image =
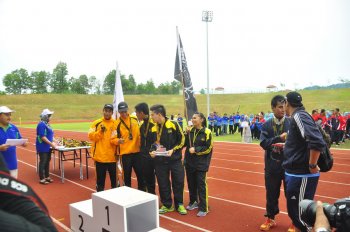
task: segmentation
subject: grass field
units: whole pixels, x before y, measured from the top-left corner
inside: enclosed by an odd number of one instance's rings
[[[16,111],[11,118],[16,124],[30,122],[37,122],[39,119],[39,115],[44,108],[48,108],[55,111],[53,121],[60,120],[87,120],[91,121],[102,116],[102,108],[105,103],[110,103],[114,100],[112,95],[97,95],[43,94],[31,95],[0,95],[0,104],[8,106]],[[261,111],[267,112],[270,111],[270,101],[273,96],[277,94],[286,95],[287,92],[271,92],[269,93],[226,94],[218,94],[210,95],[210,110],[229,114],[236,112],[238,108],[240,112],[246,114],[257,113]],[[303,102],[309,112],[313,109],[318,109],[322,108],[329,109],[340,108],[341,111],[350,111],[350,89],[330,89],[326,90],[312,90],[300,91],[303,97]],[[129,106],[131,112],[136,104],[142,102],[147,102],[150,106],[159,103],[164,105],[167,110],[167,115],[175,114],[184,112],[183,105],[183,97],[180,95],[124,95],[125,99]],[[196,95],[198,110],[206,114],[206,95]]]
[[[91,124],[90,122],[81,122],[79,123],[54,123],[51,125],[54,130],[62,130],[73,131],[84,132],[88,133],[89,128]],[[214,141],[220,141],[235,142],[239,142],[243,141],[239,133],[235,133],[234,135],[229,135],[215,136],[213,133],[213,137]],[[337,148],[344,149],[350,149],[350,140],[348,140],[344,143],[337,147]],[[28,128],[36,128],[36,124],[23,124],[19,127]],[[259,143],[259,141],[255,140],[254,139],[253,143]]]

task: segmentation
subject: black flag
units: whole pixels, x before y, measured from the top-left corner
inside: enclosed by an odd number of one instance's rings
[[[178,40],[178,44],[177,48],[175,65],[174,78],[179,81],[182,82],[184,98],[186,106],[185,115],[185,116],[187,120],[191,120],[191,119],[193,115],[197,110],[197,105],[196,100],[194,94],[193,87],[191,79],[186,60],[186,58],[179,33],[177,31]]]

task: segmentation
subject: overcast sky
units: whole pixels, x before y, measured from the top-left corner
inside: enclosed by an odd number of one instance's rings
[[[51,72],[59,61],[67,63],[69,76],[77,77],[82,74],[93,75],[102,80],[114,68],[117,60],[122,74],[133,74],[138,83],[143,83],[152,78],[156,85],[173,80],[174,67],[177,42],[176,35],[176,27],[178,25],[194,88],[198,90],[206,87],[207,80],[206,47],[206,24],[201,20],[202,10],[212,10],[214,14],[213,20],[209,25],[209,54],[210,88],[221,86],[228,90],[236,92],[251,89],[262,89],[271,84],[278,86],[282,83],[288,88],[300,88],[313,84],[326,85],[338,82],[339,78],[350,79],[350,0],[295,0],[291,1],[277,0],[219,0],[211,1],[177,0],[123,0],[99,1],[77,0],[0,0],[0,78],[18,68],[26,68],[28,72],[44,70]]]

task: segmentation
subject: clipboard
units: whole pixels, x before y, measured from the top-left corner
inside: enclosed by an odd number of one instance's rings
[[[5,143],[6,145],[15,146],[19,146],[24,144],[29,141],[27,140],[29,139],[7,139]]]

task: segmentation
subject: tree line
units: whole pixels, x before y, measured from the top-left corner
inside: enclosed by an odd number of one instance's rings
[[[114,94],[116,75],[116,70],[110,71],[104,79],[102,85],[100,82],[95,76],[88,76],[84,74],[77,77],[68,77],[68,71],[67,64],[63,62],[59,62],[53,70],[52,73],[45,71],[34,71],[29,74],[27,70],[23,68],[17,69],[4,76],[3,83],[5,91],[0,94],[21,94],[30,93],[34,94],[57,93],[62,94],[66,93],[79,94],[104,94],[109,95]],[[131,74],[127,77],[123,74],[121,74],[121,81],[124,94],[128,95],[147,94],[178,94],[182,86],[180,82],[176,81],[161,83],[157,88],[152,79],[149,80],[145,83],[136,83],[134,76]]]

